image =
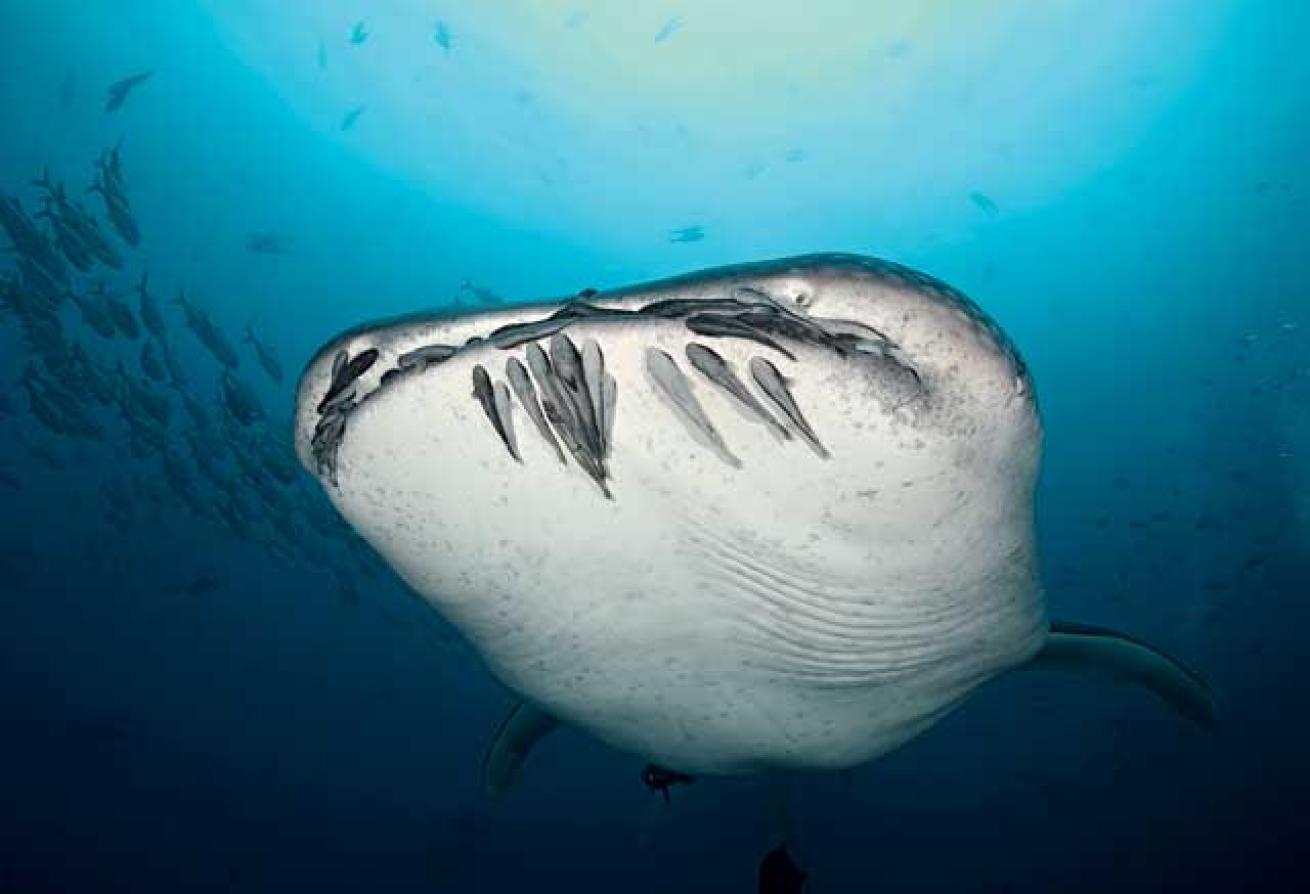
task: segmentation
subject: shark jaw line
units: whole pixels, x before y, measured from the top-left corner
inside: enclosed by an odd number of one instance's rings
[[[791,309],[759,287],[737,286],[728,297],[653,299],[633,309],[589,304],[587,291],[535,319],[500,325],[469,337],[460,345],[434,343],[413,348],[400,355],[364,390],[359,380],[377,358],[373,348],[352,356],[343,348],[336,351],[328,390],[317,406],[318,418],[310,443],[314,472],[335,484],[335,457],[354,411],[369,400],[411,376],[421,375],[472,349],[488,345],[507,352],[527,344],[553,338],[580,323],[616,323],[667,320],[682,321],[691,336],[751,340],[794,361],[795,357],[787,345],[807,344],[841,355],[859,354],[875,356],[899,367],[921,387],[922,378],[894,341],[874,327],[856,321],[810,317]]]

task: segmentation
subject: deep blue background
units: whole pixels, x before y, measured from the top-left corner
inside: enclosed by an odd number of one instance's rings
[[[243,346],[239,375],[260,391],[270,436],[286,440],[293,380],[310,353],[339,329],[376,316],[472,300],[465,278],[519,301],[730,262],[812,250],[856,250],[916,265],[965,289],[1003,324],[1034,369],[1048,433],[1038,517],[1052,615],[1124,628],[1185,658],[1212,682],[1223,704],[1222,727],[1208,735],[1187,727],[1146,696],[1096,680],[1028,675],[998,680],[929,734],[850,778],[790,779],[793,844],[811,869],[812,891],[1299,891],[1302,816],[1310,799],[1306,633],[1310,612],[1310,98],[1310,10],[1298,2],[1162,3],[1147,41],[1124,4],[1070,4],[1055,48],[1034,3],[1011,2],[1000,45],[971,71],[982,92],[1035,47],[1051,50],[1041,81],[1019,78],[1013,103],[1045,96],[996,148],[982,132],[933,148],[896,149],[911,132],[974,114],[965,100],[914,92],[934,71],[934,46],[961,46],[982,4],[937,4],[928,38],[879,32],[880,10],[818,22],[789,53],[822,56],[822,35],[864,29],[915,115],[869,152],[889,169],[886,201],[850,169],[847,122],[886,111],[845,104],[850,81],[827,71],[782,98],[763,88],[751,116],[715,100],[715,81],[676,82],[658,102],[620,78],[585,95],[552,96],[552,54],[607,52],[619,73],[698,38],[695,12],[641,3],[640,41],[604,31],[603,3],[533,17],[532,70],[478,60],[479,46],[514,55],[517,4],[483,16],[459,3],[406,22],[410,4],[316,3],[294,61],[280,56],[302,13],[291,4],[0,0],[0,189],[35,210],[42,165],[80,194],[98,151],[122,138],[127,187],[145,235],[113,289],[147,269],[162,301],[183,285],[236,342],[248,322],[277,350],[289,378],[275,386]],[[117,413],[94,409],[108,435],[87,441],[53,434],[31,417],[20,374],[34,354],[12,312],[0,319],[0,891],[281,891],[285,890],[734,892],[752,890],[756,861],[779,830],[766,780],[701,780],[665,807],[638,784],[640,762],[568,731],[546,742],[507,801],[486,805],[475,788],[481,749],[511,701],[457,637],[342,534],[321,535],[304,514],[325,510],[307,476],[281,498],[295,535],[233,530],[180,504],[155,459],[132,457]],[[397,22],[413,29],[459,87],[407,130],[411,57],[383,43]],[[216,366],[168,305],[169,330],[202,401],[216,406]],[[95,336],[67,306],[63,333],[105,364],[135,369],[136,345]],[[496,138],[510,132],[549,163],[521,182]],[[642,118],[630,167],[595,121]],[[157,71],[116,113],[103,111],[109,83],[143,68]],[[723,135],[752,128],[797,123],[777,145],[737,145]],[[743,11],[741,42],[722,47],[724,65],[750,66],[756,21]],[[1125,50],[1076,39],[1123,15]],[[456,145],[428,171],[396,147]],[[249,233],[283,234],[287,255],[249,253]],[[671,243],[668,230],[701,223],[704,241]],[[449,53],[428,37],[438,18],[456,35]],[[507,123],[497,97],[542,118]],[[368,19],[369,42],[349,45],[351,24]],[[340,115],[362,102],[367,109],[347,132]],[[131,495],[112,515],[106,485]],[[682,25],[656,44],[661,23],[679,15]],[[179,409],[168,442],[183,456]],[[270,539],[293,550],[289,562],[269,554]],[[331,62],[320,74],[314,56],[321,40]],[[225,440],[205,441],[229,467]],[[984,174],[970,159],[1003,157]],[[659,117],[685,100],[688,118]]]

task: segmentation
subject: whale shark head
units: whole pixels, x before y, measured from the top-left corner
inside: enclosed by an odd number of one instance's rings
[[[349,523],[434,607],[461,630],[502,682],[550,714],[656,763],[698,773],[854,766],[902,743],[944,715],[981,682],[1029,658],[1047,635],[1033,527],[1033,493],[1040,459],[1041,429],[1030,374],[1001,329],[967,298],[938,280],[889,262],[853,255],[814,255],[714,269],[645,284],[509,309],[407,317],[350,330],[320,350],[300,380],[295,423],[296,452]]]

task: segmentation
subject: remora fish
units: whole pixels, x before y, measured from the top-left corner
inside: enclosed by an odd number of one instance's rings
[[[296,417],[296,452],[344,517],[429,603],[464,633],[496,676],[524,699],[496,737],[484,763],[484,786],[503,791],[535,741],[563,722],[656,765],[691,774],[728,774],[780,769],[844,771],[878,757],[932,727],[985,681],[1020,667],[1095,670],[1144,686],[1195,722],[1213,722],[1217,705],[1203,682],[1175,660],[1112,630],[1048,621],[1039,569],[1033,503],[1043,435],[1030,374],[1003,331],[967,298],[939,280],[892,263],[853,255],[813,255],[716,269],[589,296],[591,310],[535,341],[500,348],[486,334],[566,312],[567,301],[462,315],[419,316],[352,330],[324,347],[300,379]],[[515,463],[468,394],[473,370],[480,366],[498,381],[508,361],[561,337],[579,346],[594,338],[616,385],[606,463],[611,501],[600,495],[575,457],[561,466],[554,445],[529,426],[520,429]],[[746,370],[762,355],[776,372],[744,381],[758,404],[801,414],[827,458],[796,438],[780,440],[694,365],[660,371],[680,391],[688,386],[740,466],[729,463],[677,409],[645,366],[651,349],[679,359],[692,341],[709,346],[731,369]],[[685,318],[698,312],[736,321],[740,294],[770,297],[740,305],[747,328],[776,313],[768,331],[796,359],[790,360],[726,326],[720,336],[689,331]],[[320,408],[345,360],[377,352],[350,405]],[[464,347],[422,374],[382,378],[401,355],[433,342]],[[879,335],[887,351],[849,351],[851,326]],[[559,390],[561,376],[533,357],[536,391]],[[577,439],[581,429],[564,415],[559,434]]]

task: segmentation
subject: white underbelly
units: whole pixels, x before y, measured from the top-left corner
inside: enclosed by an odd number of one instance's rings
[[[512,418],[521,464],[512,460],[470,389],[475,362],[500,375],[506,352],[469,352],[358,407],[337,455],[339,488],[330,492],[340,511],[426,599],[461,629],[504,683],[563,719],[626,751],[687,772],[742,772],[769,766],[836,768],[860,764],[917,734],[986,678],[1027,657],[1040,645],[1045,623],[1033,555],[1030,507],[953,455],[953,441],[928,437],[897,416],[849,412],[869,400],[852,376],[794,380],[793,390],[833,458],[823,461],[799,437],[785,442],[709,387],[695,390],[740,466],[733,466],[678,421],[641,366],[642,350],[624,349],[617,329],[601,340],[619,389],[610,462],[612,500],[574,463],[562,464],[520,409]],[[642,343],[682,357],[686,332],[672,324],[666,333],[641,330]],[[739,368],[759,348],[748,344],[720,347]]]

